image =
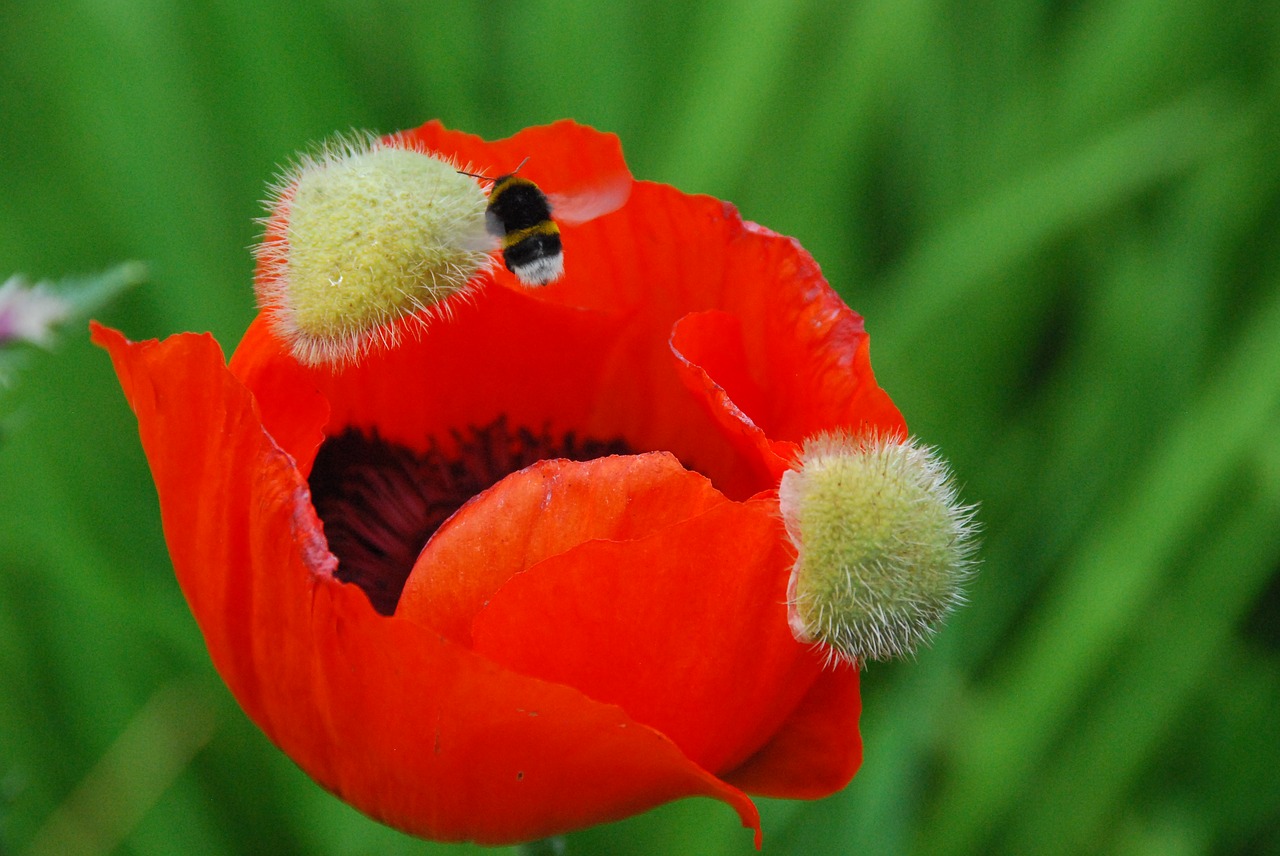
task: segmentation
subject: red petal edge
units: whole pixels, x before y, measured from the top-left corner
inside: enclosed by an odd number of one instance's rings
[[[116,331],[93,324],[93,340],[109,352],[130,405],[138,417],[140,434],[156,483],[166,535],[178,580],[205,637],[215,666],[251,719],[313,778],[371,816],[411,833],[443,841],[472,840],[490,845],[530,840],[624,817],[683,796],[706,795],[728,803],[761,843],[758,811],[746,794],[695,765],[665,736],[632,720],[618,707],[592,701],[573,689],[514,674],[411,622],[377,616],[360,590],[337,582],[305,485],[292,460],[264,430],[250,393],[227,371],[219,345],[209,335],[181,334],[160,342],[130,343]]]
[[[863,753],[858,725],[861,708],[858,670],[846,664],[821,672],[797,708],[767,744],[743,764],[722,778],[750,793],[763,796],[793,799],[816,799],[836,793],[846,786],[860,767]]]
[[[629,542],[597,541],[583,543],[550,557],[509,580],[477,615],[473,628],[475,650],[520,673],[576,687],[596,700],[619,705],[635,718],[671,737],[696,763],[711,771],[731,770],[762,746],[790,716],[823,668],[821,656],[793,638],[787,623],[786,590],[792,558],[773,499],[740,503],[728,502]]]
[[[396,614],[470,647],[473,618],[509,579],[544,560],[591,539],[622,541],[637,538],[729,501],[703,476],[685,470],[674,457],[663,452],[637,455],[614,456],[582,462],[559,460],[542,461],[502,480],[467,503],[436,532],[421,553],[404,587]],[[615,616],[613,605],[602,604],[601,612]]]

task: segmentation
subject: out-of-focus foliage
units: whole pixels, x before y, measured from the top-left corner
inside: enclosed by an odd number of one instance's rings
[[[390,132],[431,118],[493,138],[566,115],[620,134],[636,175],[736,201],[747,217],[801,239],[872,331],[876,371],[918,434],[951,457],[969,500],[982,502],[986,562],[967,607],[917,661],[865,672],[865,768],[843,794],[815,804],[764,802],[766,854],[1280,853],[1280,6],[1229,0],[734,2],[655,4],[144,0],[43,3],[15,0],[0,6],[0,273],[55,279],[141,258],[152,278],[101,313],[135,339],[209,328],[230,348],[253,314],[250,252],[261,195],[276,166],[310,142],[351,126]],[[107,359],[74,330],[50,353],[36,353],[8,395],[0,448],[0,852],[371,854],[485,851],[418,842],[376,825],[312,785],[246,721],[216,678],[170,571],[146,464]],[[724,806],[696,799],[567,838],[569,854],[748,853],[751,841]]]
[[[38,348],[48,348],[55,342],[58,334],[71,330],[74,336],[80,334],[86,321],[126,289],[138,284],[145,279],[146,267],[137,262],[123,264],[100,274],[72,278],[54,283],[46,281],[32,283],[19,274],[0,282],[0,397],[14,383]],[[0,400],[0,425],[6,409]]]

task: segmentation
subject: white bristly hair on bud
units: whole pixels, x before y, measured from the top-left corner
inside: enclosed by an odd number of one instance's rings
[[[948,467],[935,450],[910,439],[872,435],[822,434],[805,441],[797,467],[784,473],[779,486],[779,503],[786,529],[798,553],[789,586],[789,615],[793,636],[821,647],[830,659],[855,663],[909,656],[931,638],[946,615],[964,600],[962,587],[975,571],[975,507],[961,504]]]
[[[407,322],[425,323],[448,314],[453,303],[475,287],[478,274],[489,269],[495,241],[485,230],[486,197],[476,179],[460,174],[456,163],[397,141],[387,142],[368,134],[353,134],[327,142],[314,153],[301,155],[270,189],[265,237],[255,250],[260,267],[257,283],[258,304],[270,316],[272,328],[299,361],[308,364],[342,364],[359,360],[372,346],[394,347]]]

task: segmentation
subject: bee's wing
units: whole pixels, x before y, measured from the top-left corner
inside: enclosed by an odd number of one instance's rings
[[[570,225],[574,225],[587,222],[616,210],[624,204],[629,196],[632,182],[629,173],[603,184],[563,194],[548,194],[547,197],[551,207],[553,220]]]

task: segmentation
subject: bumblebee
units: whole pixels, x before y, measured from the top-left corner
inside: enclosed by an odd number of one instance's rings
[[[525,285],[535,287],[544,286],[560,278],[564,271],[563,251],[559,227],[553,219],[551,202],[536,184],[514,172],[494,179],[486,211],[486,224],[489,232],[500,239],[505,266]]]
[[[552,205],[548,198],[535,183],[518,175],[528,157],[510,173],[493,178],[486,175],[458,170],[461,174],[492,183],[485,215],[487,232],[499,240],[505,266],[526,286],[537,287],[546,285],[560,278],[564,270],[563,252],[559,228],[552,218]]]
[[[578,187],[569,195],[546,194],[532,181],[518,174],[527,158],[511,172],[496,177],[459,170],[461,174],[492,183],[486,210],[486,230],[498,241],[506,267],[527,287],[541,287],[557,280],[564,274],[564,257],[558,221],[567,225],[581,224],[616,210],[625,202],[630,192],[631,179],[628,172],[611,175],[589,187]]]

